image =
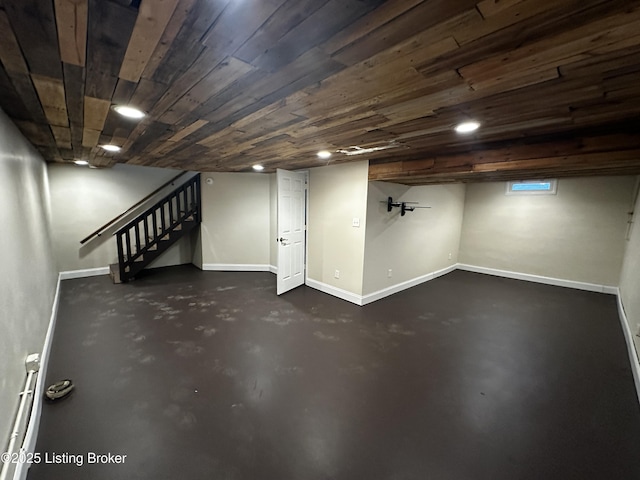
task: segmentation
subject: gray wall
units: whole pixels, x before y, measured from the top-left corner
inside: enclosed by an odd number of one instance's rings
[[[391,183],[377,182],[370,182],[368,191],[363,294],[369,294],[422,276],[457,264],[465,194],[465,186],[461,184],[453,185],[420,186],[410,187]],[[433,208],[427,209],[417,209],[401,217],[399,208],[394,208],[391,212],[387,212],[386,200],[390,196],[396,201],[411,201]],[[392,277],[388,276],[388,269],[392,269]]]
[[[633,222],[631,226],[626,247],[619,287],[622,301],[632,334],[636,334],[640,325],[640,196],[638,196],[635,202]],[[638,336],[634,337],[638,342]],[[638,180],[640,183],[640,176]]]
[[[308,278],[358,295],[362,294],[367,203],[368,173],[368,161],[349,163],[310,169],[309,186],[309,210],[307,246],[308,250],[307,271]],[[356,228],[352,226],[352,218],[359,218],[360,226]],[[340,271],[340,278],[334,278],[335,269]]]
[[[108,169],[93,169],[73,165],[49,164],[49,172],[53,225],[54,249],[58,271],[68,271],[104,267],[117,262],[117,251],[115,239],[112,235],[115,228],[83,245],[79,241],[130,207],[178,174],[177,170],[134,166],[120,164]],[[190,236],[185,236],[154,262],[149,268],[162,266],[192,263],[193,249]]]
[[[635,177],[593,177],[589,178],[558,179],[557,195],[505,196],[506,184],[502,182],[467,185],[459,261],[466,264],[607,286],[618,286],[623,258],[630,200],[635,181]]]
[[[25,139],[0,109],[0,223],[5,231],[0,236],[0,262],[3,274],[0,278],[0,445],[5,450],[19,402],[18,395],[24,383],[26,375],[24,360],[29,353],[41,353],[50,317],[57,278],[57,272],[52,260],[49,203],[46,166],[40,155]]]
[[[270,175],[254,173],[202,173],[202,194],[203,210],[201,230],[202,262],[205,267],[213,265],[257,265],[268,267],[271,262],[271,249],[270,245],[271,229],[271,182]],[[207,185],[206,178],[212,179],[213,183]]]

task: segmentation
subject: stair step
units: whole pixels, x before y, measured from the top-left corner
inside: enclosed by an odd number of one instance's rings
[[[161,225],[157,230],[145,228],[142,238],[144,245],[139,251],[131,253],[129,257],[125,257],[123,261],[125,266],[123,272],[121,280],[125,282],[131,280],[150,263],[160,256],[172,245],[187,233],[189,232],[199,223],[197,206],[189,205],[185,210],[177,211],[177,218],[172,218],[165,216]],[[116,275],[120,273],[120,268],[117,263],[110,270],[114,279]],[[166,221],[171,222],[169,227],[165,228]],[[157,211],[152,214],[157,218]]]

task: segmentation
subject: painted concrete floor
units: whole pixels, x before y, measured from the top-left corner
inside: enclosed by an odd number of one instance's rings
[[[277,298],[273,274],[205,272],[186,266],[156,270],[128,285],[113,285],[107,276],[64,281],[47,383],[70,377],[77,387],[68,399],[44,405],[37,449],[44,462],[31,468],[28,480],[75,479],[294,479],[565,480],[640,479],[640,413],[614,297],[458,271],[361,308],[304,286]],[[115,462],[119,454],[124,463],[92,463],[92,454],[113,455],[100,460]]]

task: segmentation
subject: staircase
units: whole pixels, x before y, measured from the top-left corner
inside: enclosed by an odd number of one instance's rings
[[[118,255],[118,264],[110,265],[111,275],[114,283],[128,282],[178,240],[189,232],[201,222],[200,210],[200,175],[197,175],[165,197],[116,232]]]

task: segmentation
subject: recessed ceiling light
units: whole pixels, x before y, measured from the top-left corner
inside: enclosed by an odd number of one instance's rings
[[[117,152],[121,150],[121,147],[120,147],[116,145],[108,144],[106,145],[100,145],[101,148],[110,152]]]
[[[263,171],[264,169],[264,167],[262,165],[258,164],[252,166],[253,170],[258,171]]]
[[[89,164],[89,162],[85,160],[76,160],[73,162],[77,165],[81,166],[85,166]]]
[[[456,132],[461,133],[470,133],[478,129],[480,125],[478,122],[472,121],[468,121],[470,122],[465,122],[460,124],[455,127]]]
[[[145,117],[145,113],[135,108],[127,106],[123,106],[119,105],[114,107],[114,110],[121,115],[129,118],[138,119]]]
[[[318,157],[322,159],[327,159],[331,157],[332,155],[332,153],[328,151],[324,150],[323,151],[319,151],[317,154]]]

